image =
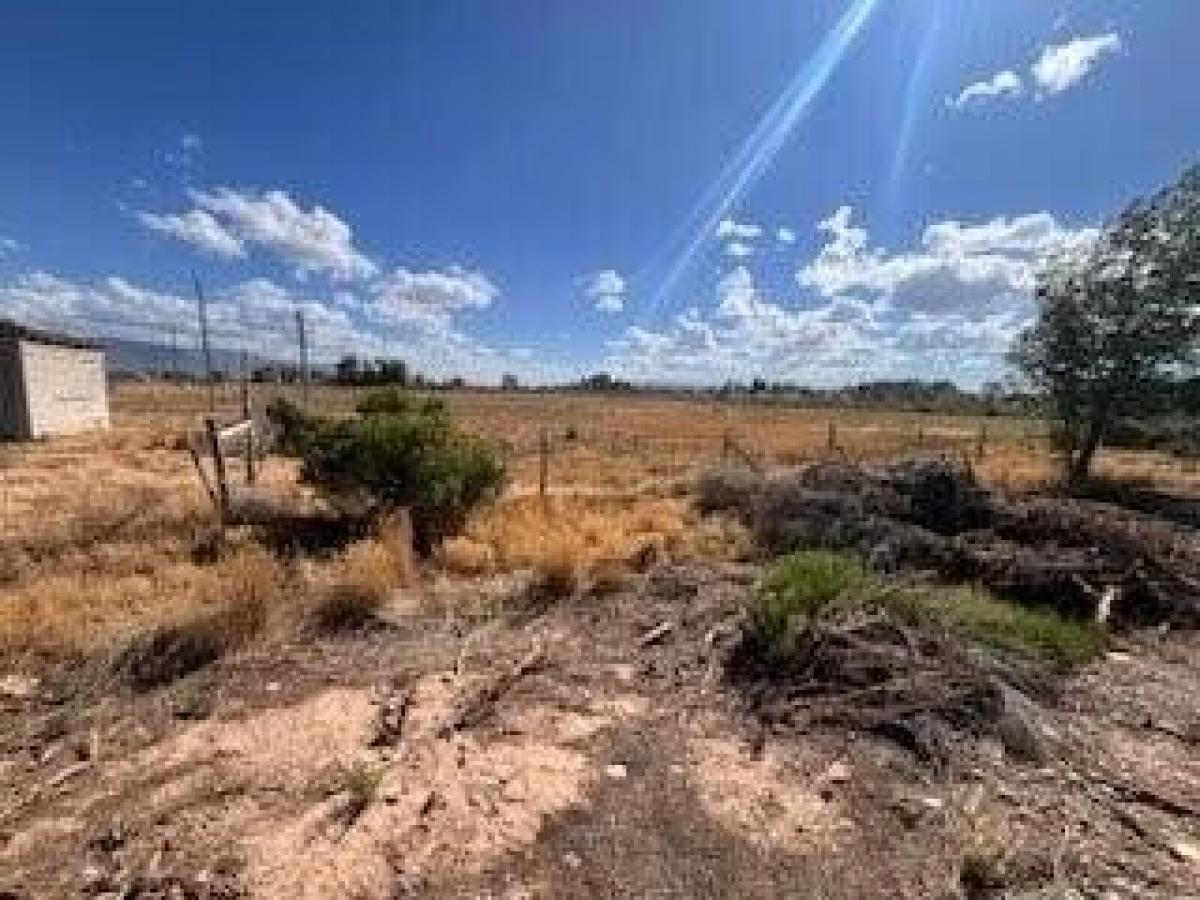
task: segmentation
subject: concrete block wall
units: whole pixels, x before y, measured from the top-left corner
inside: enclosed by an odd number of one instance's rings
[[[27,436],[34,438],[57,434],[65,434],[105,427],[109,424],[108,398],[103,351],[39,343],[22,339],[19,343],[20,366],[24,381],[24,399],[27,412]]]

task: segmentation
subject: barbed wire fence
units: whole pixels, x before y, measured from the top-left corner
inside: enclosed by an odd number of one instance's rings
[[[531,420],[518,428],[493,428],[490,435],[503,444],[511,461],[528,466],[527,482],[543,494],[583,487],[575,462],[585,456],[607,459],[614,468],[644,475],[663,481],[692,474],[701,466],[732,465],[760,472],[827,460],[874,460],[906,454],[945,455],[977,466],[1002,446],[1047,454],[1046,432],[1031,427],[1016,435],[1000,421],[994,429],[985,421],[963,419],[949,427],[917,412],[882,425],[847,419],[838,408],[815,408],[778,399],[692,397],[698,407],[709,404],[712,414],[699,432],[664,435],[661,428],[628,421],[592,422],[587,411],[559,413],[556,420],[531,407]],[[113,356],[112,373],[124,382],[148,385],[141,393],[117,386],[116,413],[175,413],[201,429],[206,416],[223,428],[261,413],[274,398],[283,396],[322,414],[352,413],[356,393],[323,385],[335,362],[356,348],[327,337],[298,310],[277,319],[242,323],[215,322],[207,325],[209,352],[205,354],[202,320],[64,315],[48,317],[37,325],[111,343],[122,352]],[[777,410],[790,419],[786,427],[762,427],[747,410]],[[1154,478],[1160,463],[1147,461],[1144,476]]]

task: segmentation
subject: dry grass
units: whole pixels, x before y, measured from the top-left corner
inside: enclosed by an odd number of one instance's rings
[[[247,638],[261,626],[263,610],[281,608],[289,597],[286,572],[275,558],[261,549],[251,547],[235,551],[217,565],[201,566],[186,562],[172,562],[141,573],[123,575],[104,572],[75,572],[47,576],[26,582],[9,591],[0,607],[0,652],[15,653],[38,651],[77,653],[108,652],[123,645],[134,634],[163,624],[180,624],[202,619],[220,611],[232,611],[226,623]]]
[[[451,574],[482,575],[532,569],[565,585],[600,581],[663,557],[681,559],[737,556],[746,550],[741,529],[719,519],[702,519],[692,510],[686,485],[722,457],[726,436],[769,469],[827,456],[831,420],[839,453],[855,458],[879,459],[917,452],[967,454],[984,480],[1016,490],[1053,478],[1056,463],[1039,426],[1027,421],[864,411],[835,411],[653,398],[460,392],[440,395],[466,426],[506,445],[513,482],[503,500],[472,517],[463,536],[446,544],[438,562]],[[45,649],[74,652],[108,651],[156,624],[189,622],[214,611],[262,601],[270,608],[294,609],[317,598],[352,598],[350,618],[375,613],[395,588],[417,577],[404,528],[396,525],[330,559],[304,561],[299,574],[237,535],[232,549],[206,562],[193,557],[198,542],[211,526],[211,510],[181,440],[207,408],[202,389],[123,384],[113,396],[114,426],[110,431],[29,444],[0,445],[0,583],[6,595],[0,606],[0,654]],[[1099,459],[1100,474],[1140,478],[1155,486],[1188,493],[1200,489],[1196,466],[1154,453],[1107,451]],[[260,489],[306,504],[313,499],[296,481],[295,462],[272,458],[261,468]],[[328,414],[350,413],[360,392],[317,387],[311,406]],[[539,433],[545,428],[552,436],[548,500],[537,497]],[[238,402],[235,388],[219,394],[220,414],[234,416]],[[981,457],[976,442],[981,429],[988,431]]]
[[[723,557],[740,550],[741,531],[729,523],[703,521],[692,509],[689,500],[648,496],[550,496],[545,501],[534,495],[519,495],[502,501],[471,519],[464,535],[447,543],[440,562],[450,571],[473,575],[529,569],[545,572],[561,572],[570,568],[578,579],[618,567],[634,567],[649,552],[687,559],[702,555]]]
[[[392,523],[382,528],[375,537],[353,543],[331,561],[309,564],[306,576],[306,616],[322,631],[335,631],[359,628],[373,622],[396,588],[412,583],[416,573],[411,551],[411,529],[405,524]]]

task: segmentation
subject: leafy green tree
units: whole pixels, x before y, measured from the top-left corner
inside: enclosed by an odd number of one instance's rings
[[[1188,170],[1177,183],[1148,199],[1135,202],[1116,217],[1087,249],[1066,256],[1040,274],[1037,289],[1038,312],[1035,322],[1019,336],[1010,356],[1044,398],[1059,425],[1068,482],[1086,480],[1106,431],[1115,418],[1136,410],[1143,397],[1161,388],[1162,382],[1179,378],[1195,362],[1200,333],[1200,165]]]

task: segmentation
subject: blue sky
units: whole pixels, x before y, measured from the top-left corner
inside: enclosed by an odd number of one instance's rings
[[[493,380],[506,370],[537,381],[568,378],[603,368],[635,379],[698,382],[761,376],[819,384],[898,376],[949,377],[970,385],[998,374],[1003,347],[1029,316],[1031,275],[1045,259],[1085,244],[1096,225],[1130,199],[1168,182],[1200,155],[1200,95],[1190,81],[1200,9],[1192,0],[806,0],[452,0],[316,3],[7,0],[0,15],[0,314],[107,335],[158,337],[194,332],[189,272],[198,271],[210,296],[220,344],[290,354],[292,310],[304,309],[318,354],[402,354],[427,371]]]

